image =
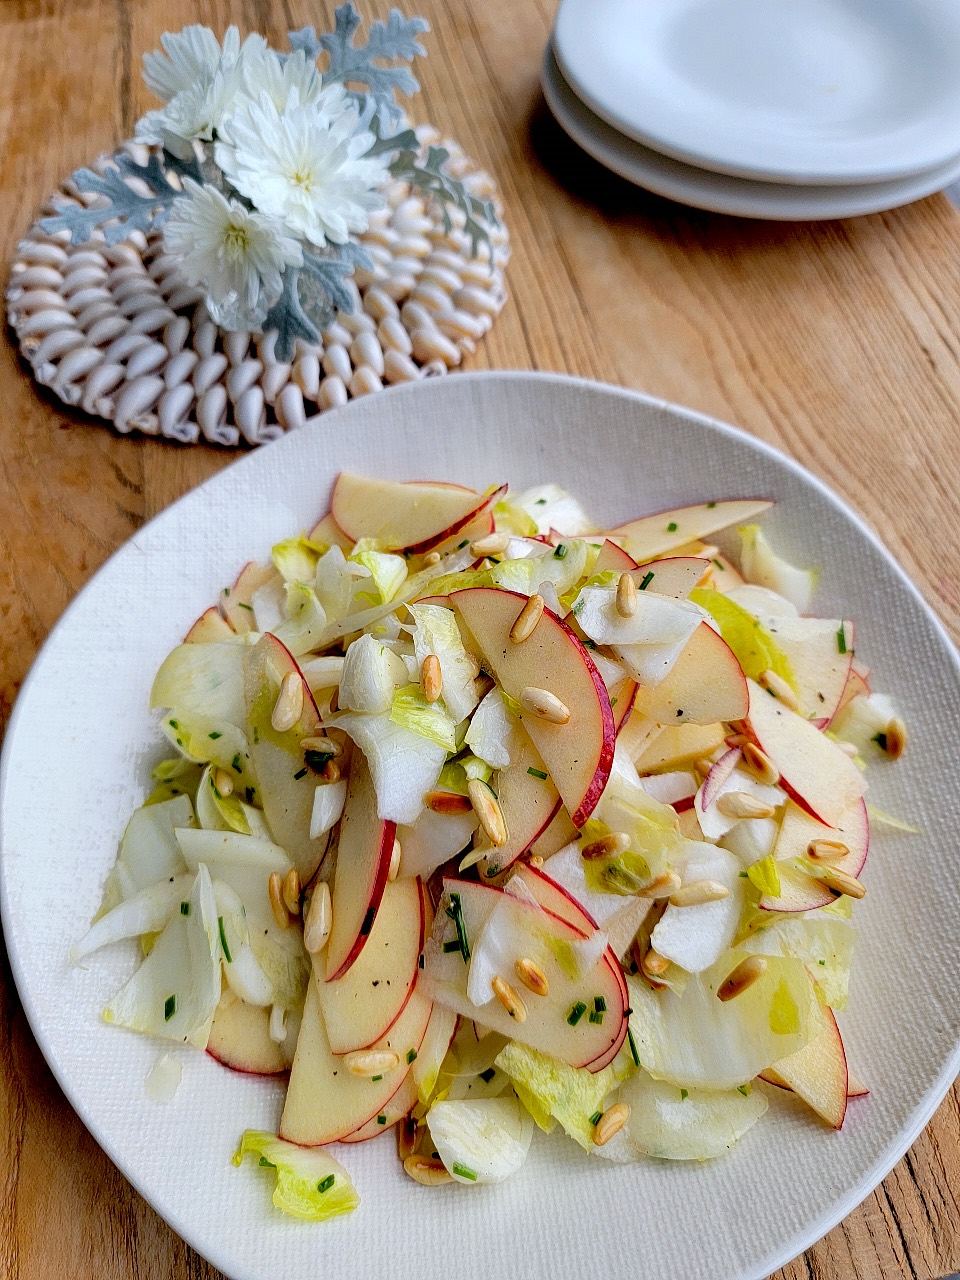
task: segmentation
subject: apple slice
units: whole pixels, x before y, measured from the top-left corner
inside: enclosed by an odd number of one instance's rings
[[[797,1052],[775,1063],[769,1072],[761,1072],[760,1078],[789,1089],[810,1106],[812,1110],[836,1130],[842,1127],[846,1111],[848,1094],[848,1072],[845,1052],[840,1032],[833,1011],[824,1007],[824,1026],[822,1031]]]
[[[369,1120],[381,1113],[403,1084],[423,1041],[432,1008],[431,1001],[415,990],[402,1013],[388,1033],[371,1048],[396,1053],[399,1064],[376,1079],[355,1075],[349,1069],[344,1059],[331,1053],[321,1012],[317,983],[310,983],[278,1135],[301,1146],[316,1146],[339,1140],[356,1131]]]
[[[415,553],[429,550],[436,544],[451,537],[477,519],[506,493],[506,485],[489,496],[456,486],[424,482],[403,483],[369,478],[341,472],[336,481],[331,500],[331,513],[338,526],[355,541],[363,537],[374,538],[384,551],[406,550]]]
[[[643,517],[620,526],[612,531],[612,536],[618,540],[638,563],[648,561],[735,524],[746,523],[772,506],[769,500],[727,500],[683,507]]]
[[[340,820],[336,867],[332,895],[332,927],[326,950],[326,982],[333,982],[345,975],[361,953],[372,932],[385,890],[396,833],[396,823],[378,818],[376,792],[366,759],[360,751],[354,751],[343,814]]]
[[[225,642],[232,640],[236,633],[230,625],[215,606],[211,606],[193,623],[183,639],[183,644],[195,644]]]
[[[625,572],[637,568],[637,562],[624,550],[609,539],[605,539],[592,568],[592,574],[597,574],[608,571]]]
[[[794,865],[797,859],[806,859],[809,842],[816,840],[833,840],[845,844],[850,851],[843,858],[829,865],[857,877],[864,866],[869,848],[869,822],[864,800],[857,800],[842,817],[836,827],[827,827],[791,801],[787,803],[773,854],[778,864],[781,892],[779,896],[763,895],[759,904],[763,910],[786,912],[814,910],[835,900],[835,894]]]
[[[466,881],[446,880],[432,936],[425,949],[424,977],[427,991],[448,1008],[479,1021],[492,1029],[572,1065],[597,1070],[610,1052],[618,1050],[626,1035],[624,980],[618,964],[610,965],[604,955],[583,977],[573,977],[564,963],[570,946],[584,939],[584,931],[500,890]],[[547,975],[548,995],[536,996],[517,983],[526,1009],[526,1020],[517,1022],[495,996],[481,1006],[475,1005],[467,995],[471,945],[475,945],[494,908],[502,910],[511,948],[517,949],[515,959],[529,958]],[[509,972],[501,975],[511,985],[517,982],[512,963]]]
[[[353,1144],[367,1141],[380,1136],[406,1117],[418,1102],[418,1090],[411,1073],[408,1073],[399,1089],[378,1113],[352,1133],[339,1140],[346,1144]]]
[[[749,728],[759,747],[769,758],[780,775],[780,786],[803,808],[829,826],[834,826],[865,792],[865,782],[854,762],[817,728],[769,694],[753,681],[749,681]]]
[[[694,764],[699,760],[712,754],[724,744],[727,731],[723,724],[703,725],[683,723],[664,727],[635,760],[639,775],[679,771]]]
[[[261,565],[251,561],[244,566],[232,587],[226,588],[220,594],[219,609],[235,633],[243,635],[255,630],[255,616],[252,603],[255,593],[276,579],[278,575],[273,565]]]
[[[269,1034],[270,1009],[246,1004],[227,989],[223,994],[215,1012],[206,1051],[221,1064],[240,1073],[256,1075],[277,1075],[286,1072],[290,1066],[294,1046],[290,1044],[291,1057],[285,1052],[287,1045],[274,1043]]]
[[[342,1054],[366,1048],[382,1037],[401,1014],[414,988],[418,973],[418,963],[423,944],[428,908],[425,889],[417,878],[387,882],[369,939],[342,978],[324,982],[322,972],[324,962],[322,952],[314,961],[321,1006],[331,1052]]]
[[[551,823],[561,804],[560,796],[528,734],[519,726],[513,737],[510,765],[499,771],[495,781],[495,789],[507,828],[507,841],[503,846],[489,849],[481,865],[481,876],[492,880],[523,855]]]
[[[869,696],[871,688],[867,677],[869,673],[858,669],[855,657],[848,672],[847,680],[836,708],[831,718],[831,722],[836,719],[840,712],[845,709],[856,696]]]
[[[450,598],[480,651],[487,666],[507,694],[519,702],[524,688],[548,689],[571,713],[567,724],[552,723],[524,710],[521,718],[537,749],[575,825],[582,826],[594,809],[607,782],[612,765],[615,731],[609,696],[602,679],[584,646],[552,612],[546,609],[532,634],[520,644],[512,642],[509,632],[528,598],[515,592],[493,588],[475,588],[454,592]]]
[[[258,784],[259,797],[273,838],[289,855],[299,871],[302,883],[306,884],[317,870],[327,849],[328,836],[310,839],[309,832],[318,777],[306,763],[301,741],[306,737],[325,736],[313,696],[307,682],[295,660],[279,639],[267,632],[253,648],[244,649],[244,690],[249,752]],[[283,682],[290,675],[300,681],[303,694],[299,720],[287,731],[279,732],[272,727],[272,716]]]
[[[615,731],[618,735],[626,722],[634,706],[639,686],[636,681],[628,678],[611,687],[609,691]]]
[[[731,649],[705,621],[698,626],[669,673],[656,686],[639,689],[634,709],[660,724],[674,726],[686,723],[712,725],[718,722],[742,719],[747,713],[749,702],[746,677]]]
[[[338,546],[346,555],[352,550],[354,543],[339,527],[331,512],[327,512],[313,527],[308,534],[308,541],[317,545]]]
[[[800,713],[804,718],[816,720],[819,727],[829,722],[836,714],[848,683],[853,661],[854,636],[852,622],[806,617],[772,616],[760,614],[758,619],[771,634],[788,659],[794,675]]]
[[[700,557],[683,556],[661,559],[649,562],[630,572],[639,590],[647,590],[658,595],[681,600],[686,599],[691,591],[701,583],[711,569],[711,561]]]
[[[529,857],[537,856],[545,861],[579,837],[579,829],[574,826],[566,809],[562,805],[550,823],[531,845],[527,852]]]

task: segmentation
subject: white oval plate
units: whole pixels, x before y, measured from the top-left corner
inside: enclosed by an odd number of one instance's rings
[[[550,110],[569,137],[598,162],[638,186],[685,205],[731,215],[777,221],[820,220],[858,216],[898,207],[938,192],[960,177],[960,156],[953,157],[947,164],[901,180],[849,185],[800,186],[738,178],[689,165],[644,146],[623,135],[589,109],[564,79],[552,46],[548,45],[542,65],[541,84]]]
[[[702,1280],[707,1247],[711,1280],[759,1280],[812,1243],[854,1207],[896,1162],[932,1114],[958,1069],[960,1025],[960,872],[949,834],[957,828],[957,800],[942,763],[960,757],[958,658],[932,612],[867,528],[810,474],[763,443],[689,411],[625,391],[552,375],[480,373],[413,385],[356,402],[231,465],[146,526],[95,576],[54,629],[20,694],[7,734],[0,776],[0,881],[5,940],[30,1024],[59,1082],[95,1138],[142,1194],[191,1245],[234,1280],[290,1280],[448,1277],[483,1280],[522,1272],[525,1280],[623,1279],[640,1274]],[[355,1177],[363,1204],[352,1217],[310,1226],[272,1211],[269,1175],[254,1167],[232,1168],[231,1155],[244,1127],[273,1128],[280,1114],[281,1085],[230,1073],[204,1054],[183,1050],[183,1082],[172,1103],[149,1101],[142,1082],[162,1049],[144,1038],[102,1024],[99,1011],[135,963],[136,947],[115,947],[80,970],[67,964],[68,949],[89,924],[129,811],[145,797],[148,765],[165,754],[145,708],[153,672],[167,651],[240,566],[321,515],[340,467],[396,478],[436,477],[480,486],[505,479],[519,487],[550,478],[570,487],[603,522],[678,503],[765,494],[779,501],[766,520],[776,546],[794,561],[823,567],[818,608],[857,619],[859,651],[903,709],[912,740],[903,761],[875,772],[874,799],[926,831],[916,838],[878,836],[866,873],[869,894],[857,916],[863,932],[844,1031],[853,1067],[873,1093],[852,1104],[842,1133],[831,1132],[780,1093],[766,1117],[727,1158],[702,1165],[651,1162],[620,1168],[592,1159],[563,1137],[537,1135],[528,1165],[515,1180],[494,1187],[424,1190],[401,1174],[392,1139],[336,1149]]]
[[[960,10],[953,0],[642,0],[562,0],[554,28],[558,59],[568,81],[595,112],[631,138],[689,163],[739,176],[797,183],[849,183],[893,179],[938,165],[960,152]]]

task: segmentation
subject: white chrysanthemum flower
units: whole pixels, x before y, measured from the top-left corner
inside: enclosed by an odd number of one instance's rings
[[[265,94],[281,114],[292,101],[294,93],[300,106],[318,106],[330,120],[336,119],[350,104],[351,99],[341,84],[335,83],[325,87],[314,59],[310,59],[302,49],[283,56],[268,47],[260,55],[245,59],[242,93],[249,99],[257,103]]]
[[[215,322],[227,329],[259,328],[282,292],[282,273],[286,267],[302,265],[302,252],[299,242],[285,234],[284,228],[265,215],[250,211],[237,200],[228,200],[214,187],[185,180],[186,195],[175,202],[165,226],[163,240],[165,253],[174,258],[185,281],[207,292],[207,308]]]
[[[179,93],[199,84],[209,85],[223,58],[228,64],[236,61],[240,48],[238,29],[234,25],[226,30],[222,49],[214,34],[209,28],[193,23],[176,32],[167,32],[161,38],[162,51],[156,50],[143,56],[143,75],[148,88],[164,102],[168,102]]]
[[[388,173],[385,157],[366,157],[375,139],[371,133],[361,130],[359,114],[353,102],[333,116],[331,109],[339,100],[321,98],[311,106],[300,103],[297,88],[292,88],[283,113],[265,93],[258,101],[243,101],[224,123],[224,141],[216,144],[215,159],[236,189],[252,201],[258,210],[281,221],[287,228],[321,248],[328,242],[345,243],[351,234],[368,229],[370,211],[384,204],[378,189],[385,181]]]

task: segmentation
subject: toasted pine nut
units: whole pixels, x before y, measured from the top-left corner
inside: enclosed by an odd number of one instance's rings
[[[214,786],[218,794],[221,798],[225,799],[231,796],[234,790],[234,785],[232,776],[228,771],[222,768],[215,769],[213,777]]]
[[[300,912],[300,905],[301,883],[298,870],[294,867],[290,869],[283,881],[282,890],[282,897],[284,905],[292,917],[298,916]]]
[[[622,572],[619,577],[616,592],[616,609],[619,615],[625,619],[632,617],[636,614],[638,606],[638,595],[636,583],[629,572]]]
[[[283,679],[278,697],[271,715],[271,725],[277,733],[287,732],[294,727],[302,715],[304,700],[303,684],[298,672],[289,672]]]
[[[894,717],[889,723],[883,736],[884,749],[891,758],[898,759],[903,753],[906,747],[907,735],[906,725],[900,717]]]
[[[770,818],[775,812],[775,808],[770,804],[760,800],[746,792],[729,792],[720,796],[716,802],[717,811],[727,817],[741,819]]]
[[[745,991],[764,975],[767,969],[767,960],[761,956],[749,956],[739,963],[730,973],[717,990],[717,998],[724,1002],[734,999]]]
[[[784,705],[796,712],[799,706],[797,698],[793,690],[787,682],[775,672],[768,669],[761,673],[758,679],[758,683]]]
[[[522,1023],[526,1020],[527,1014],[525,1006],[515,989],[508,983],[496,975],[491,982],[493,993],[509,1015],[518,1023]]]
[[[430,1187],[452,1182],[452,1176],[439,1159],[430,1158],[415,1154],[407,1157],[403,1162],[403,1167],[408,1176],[421,1185]]]
[[[602,860],[617,857],[628,849],[630,844],[629,836],[625,833],[619,832],[612,832],[584,846],[581,851],[581,857],[586,861]]]
[[[571,715],[569,708],[558,698],[547,690],[531,686],[522,689],[519,700],[523,708],[540,718],[552,723],[563,725],[569,722]]]
[[[667,872],[657,877],[646,886],[638,891],[638,896],[644,898],[655,899],[669,898],[681,888],[681,879],[675,872]]]
[[[482,828],[494,847],[501,847],[507,842],[507,830],[502,810],[497,799],[487,785],[478,779],[469,779],[468,784],[469,800],[480,822]]]
[[[539,869],[543,866],[544,860],[542,856],[535,854],[533,854],[528,857],[529,866]]]
[[[320,881],[311,893],[304,920],[304,947],[310,955],[318,954],[323,948],[328,940],[331,928],[331,893],[327,883]]]
[[[303,738],[300,743],[300,749],[305,753],[309,751],[323,754],[330,758],[341,754],[340,744],[330,737],[321,736]]]
[[[526,601],[516,619],[509,633],[511,641],[515,643],[521,643],[530,637],[537,626],[543,614],[544,608],[544,598],[538,594],[533,594]]]
[[[478,558],[490,555],[498,555],[506,551],[510,541],[510,535],[506,530],[492,533],[474,541],[470,545],[471,554]]]
[[[433,567],[440,563],[441,557],[440,553],[437,551],[431,551],[426,554],[423,559],[423,567]]]
[[[329,758],[324,765],[321,777],[325,783],[331,783],[339,781],[341,774],[340,767],[333,758]]]
[[[396,880],[399,870],[402,852],[400,842],[396,839],[394,839],[388,875],[388,880],[392,882]]]
[[[729,896],[729,890],[724,885],[712,880],[705,879],[692,882],[679,888],[669,899],[670,904],[677,907],[693,906],[721,900]]]
[[[780,774],[767,755],[752,742],[743,742],[742,747],[742,761],[745,768],[761,782],[767,785],[776,786],[780,780]]]
[[[459,814],[467,812],[472,808],[470,798],[453,792],[431,791],[424,796],[424,803],[427,808],[436,813],[445,814]]]
[[[866,887],[858,879],[836,867],[828,866],[821,867],[805,867],[804,870],[814,879],[823,884],[832,891],[839,894],[861,900],[866,895]]]
[[[642,971],[649,976],[655,977],[663,974],[669,968],[671,961],[651,947],[644,955],[641,964]]]
[[[618,1132],[622,1129],[629,1119],[630,1111],[629,1105],[624,1103],[617,1103],[606,1110],[601,1116],[594,1128],[593,1137],[594,1144],[600,1146],[604,1145]]]
[[[343,1060],[348,1070],[355,1075],[368,1078],[385,1074],[395,1069],[399,1064],[399,1056],[394,1052],[387,1050],[362,1050],[346,1054]]]
[[[428,703],[436,702],[441,696],[443,684],[441,668],[439,658],[431,653],[424,658],[421,669],[421,685],[424,697]]]
[[[268,895],[275,920],[281,928],[287,928],[290,923],[290,917],[283,899],[283,892],[282,879],[279,872],[272,872],[268,879]]]
[[[833,862],[838,861],[847,856],[850,851],[847,845],[840,841],[825,839],[818,839],[810,842],[806,850],[808,857],[818,861]]]
[[[546,997],[549,992],[549,982],[542,969],[533,961],[527,958],[520,958],[515,963],[515,971],[519,979],[527,989],[539,996]]]

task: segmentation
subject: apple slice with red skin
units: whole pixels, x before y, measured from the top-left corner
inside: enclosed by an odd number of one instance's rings
[[[219,602],[220,611],[235,633],[243,635],[255,630],[255,616],[252,603],[255,593],[278,577],[277,571],[273,565],[261,565],[252,561],[246,564],[240,572],[233,586],[222,591]]]
[[[579,837],[579,829],[574,826],[566,809],[561,805],[551,822],[527,850],[528,857],[538,856],[545,861]]]
[[[582,826],[597,804],[610,775],[615,741],[615,730],[609,695],[598,671],[584,646],[553,612],[545,609],[533,633],[520,644],[510,640],[510,630],[529,598],[516,592],[493,588],[474,588],[451,593],[450,600],[489,668],[505,692],[519,702],[526,687],[546,689],[568,708],[571,717],[566,724],[552,723],[524,710],[520,715],[575,825]]]
[[[749,689],[749,710],[747,718],[749,732],[780,774],[780,784],[795,802],[828,826],[835,826],[865,791],[864,779],[854,762],[817,728],[752,681],[748,681]]]
[[[609,689],[612,714],[613,714],[615,733],[619,733],[633,709],[639,687],[636,681],[628,678]]]
[[[352,1133],[338,1140],[346,1144],[353,1144],[368,1141],[382,1135],[406,1117],[418,1102],[418,1089],[409,1072],[399,1089],[378,1113]]]
[[[762,895],[759,905],[761,909],[779,912],[792,912],[814,910],[835,901],[836,894],[794,865],[797,859],[807,860],[807,846],[813,840],[829,840],[845,844],[849,851],[843,858],[823,865],[835,868],[855,877],[859,876],[867,858],[869,847],[869,823],[865,802],[858,799],[842,817],[836,827],[827,827],[791,801],[786,805],[777,842],[773,850],[781,885],[780,896]]]
[[[464,527],[435,544],[431,550],[439,554],[442,559],[472,542],[489,535],[495,531],[495,520],[492,505],[481,511],[477,517]]]
[[[395,1053],[399,1061],[396,1067],[383,1073],[379,1080],[352,1074],[344,1059],[331,1053],[320,1008],[317,984],[310,982],[278,1135],[301,1146],[316,1146],[339,1140],[355,1132],[369,1120],[379,1115],[401,1087],[420,1048],[430,1019],[432,1002],[416,989],[401,1014],[388,1033],[371,1048]]]
[[[846,1111],[848,1094],[848,1071],[843,1041],[832,1009],[824,1007],[824,1029],[802,1049],[773,1065],[769,1072],[762,1072],[760,1078],[792,1091],[833,1128],[838,1130],[842,1127]]]
[[[691,591],[700,584],[710,571],[710,561],[699,557],[685,556],[667,558],[651,561],[629,572],[639,590],[648,590],[655,594],[680,600],[686,599]]]
[[[343,977],[360,955],[373,930],[386,886],[396,833],[396,824],[377,817],[377,796],[367,761],[359,750],[354,751],[343,814],[340,820],[336,867],[332,892],[332,926],[326,949],[326,982],[332,982]]]
[[[242,1074],[271,1076],[283,1074],[289,1069],[290,1060],[284,1050],[284,1045],[275,1043],[269,1036],[270,1009],[250,1005],[239,999],[228,988],[223,994],[214,1014],[206,1052],[223,1065]]]
[[[507,493],[505,485],[489,496],[456,486],[426,482],[398,482],[368,478],[341,471],[335,483],[331,501],[331,512],[336,522],[346,535],[355,541],[362,537],[375,538],[384,550],[395,551],[424,552],[454,535],[478,519]]]
[[[304,738],[325,736],[314,698],[298,664],[280,640],[266,632],[255,646],[244,651],[244,693],[246,708],[248,750],[258,784],[257,791],[274,841],[284,848],[297,867],[303,884],[308,883],[324,857],[329,842],[327,835],[315,840],[308,837],[318,776],[306,764],[300,744]],[[296,724],[284,733],[272,728],[271,718],[283,680],[292,675],[301,682],[303,693],[301,714]]]
[[[592,574],[597,574],[608,571],[626,572],[637,568],[637,562],[622,548],[608,538],[603,543],[592,568]]]
[[[183,643],[213,643],[229,641],[235,636],[234,630],[215,606],[211,606],[200,615],[190,628],[184,637]]]
[[[851,622],[807,617],[783,617],[761,616],[760,621],[770,632],[791,666],[801,715],[815,722],[818,728],[824,728],[836,714],[848,683],[853,660],[854,630]],[[839,636],[842,627],[844,637],[841,653]]]
[[[691,766],[704,757],[711,756],[716,749],[723,746],[728,731],[720,723],[705,726],[689,723],[665,725],[635,761],[639,775],[676,771]]]
[[[732,650],[708,624],[704,622],[697,627],[672,668],[655,686],[640,688],[634,707],[650,719],[666,726],[685,724],[712,725],[718,722],[742,719],[747,714],[749,699],[746,678]]]
[[[613,529],[610,534],[640,563],[660,557],[693,541],[702,539],[729,526],[747,522],[772,507],[772,501],[759,500],[727,500],[682,507],[642,517]]]
[[[406,878],[386,883],[369,939],[342,978],[334,981],[324,981],[325,960],[322,952],[314,958],[314,974],[317,981],[329,1045],[334,1054],[343,1054],[367,1048],[385,1034],[401,1014],[415,986],[428,917],[432,924],[432,909],[429,905],[424,887],[418,878]]]
[[[313,527],[308,534],[308,539],[311,543],[325,545],[329,547],[338,546],[346,555],[352,550],[354,543],[340,528],[331,512],[327,512]]]
[[[868,678],[869,673],[868,669],[859,670],[854,657],[847,675],[847,680],[839,701],[831,719],[831,723],[850,703],[856,696],[869,696],[871,689]]]
[[[503,845],[489,850],[480,866],[481,878],[491,881],[524,854],[549,825],[561,805],[560,796],[528,734],[521,729],[515,733],[510,765],[499,771],[495,780],[495,788],[507,829],[507,842]]]

